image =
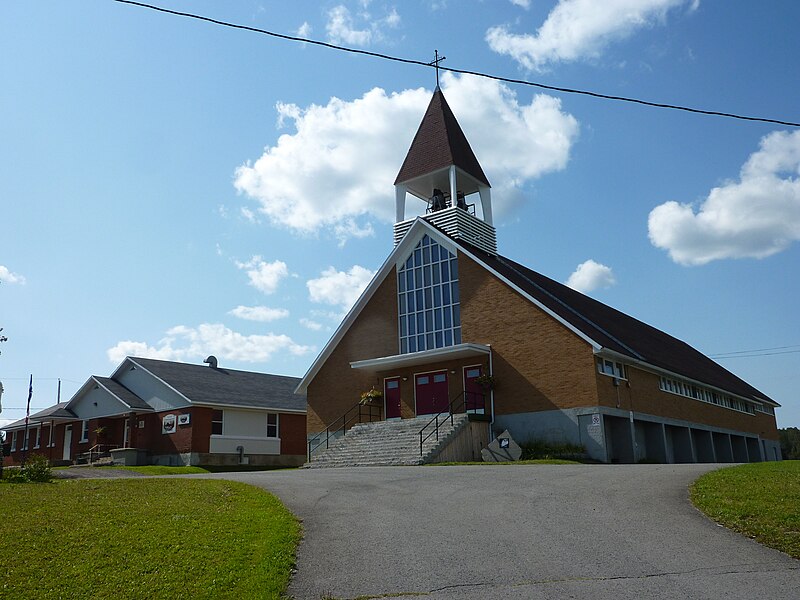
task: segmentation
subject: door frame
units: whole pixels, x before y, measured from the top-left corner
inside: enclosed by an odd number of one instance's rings
[[[62,460],[71,460],[71,449],[73,434],[73,428],[72,424],[66,424],[64,431],[64,442],[62,452]],[[68,436],[70,441],[68,443]]]
[[[400,382],[402,381],[402,377],[398,375],[394,376],[388,377],[383,377],[384,407],[384,420],[391,421],[402,420],[402,395],[400,398],[400,416],[388,418],[387,406],[387,402],[388,396],[387,389],[386,385],[388,380],[398,380],[398,394],[400,389]]]
[[[448,406],[450,401],[449,392],[450,381],[449,378],[449,369],[445,368],[441,368],[432,370],[413,373],[414,401],[414,412],[415,416],[420,416],[417,409],[417,376],[423,376],[421,375],[444,373],[446,377],[446,381],[448,388],[447,400]],[[438,414],[436,413],[426,413],[429,414]]]
[[[466,365],[462,367],[462,381],[463,391],[466,393],[466,379],[467,381],[466,373],[467,369],[472,369],[477,368],[481,371],[481,375],[483,375],[484,368],[484,364],[477,364],[475,365]],[[486,408],[486,399],[487,394],[484,394],[484,409],[477,409],[471,414],[485,414]],[[465,413],[466,411],[466,394],[465,395],[464,401],[465,407]]]

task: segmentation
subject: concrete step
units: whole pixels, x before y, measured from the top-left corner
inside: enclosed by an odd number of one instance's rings
[[[395,421],[385,421],[359,424],[352,427],[346,434],[331,441],[328,449],[318,449],[313,454],[311,462],[306,464],[306,468],[340,467],[349,466],[371,466],[416,465],[431,461],[444,447],[468,422],[468,416],[463,414],[453,416],[452,425],[449,417],[440,417],[438,440],[433,423],[426,428],[423,437],[431,433],[423,444],[422,453],[420,455],[419,432],[430,423],[432,416],[426,416]]]

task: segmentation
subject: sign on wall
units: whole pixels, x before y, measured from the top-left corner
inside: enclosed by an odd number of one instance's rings
[[[176,428],[176,417],[174,414],[165,415],[162,419],[162,434],[171,434],[175,432]]]
[[[178,421],[177,421],[179,426],[188,425],[190,424],[190,414],[180,414],[182,415],[178,415]]]

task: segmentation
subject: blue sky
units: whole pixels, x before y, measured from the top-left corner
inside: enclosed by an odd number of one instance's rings
[[[195,362],[215,353],[223,366],[301,376],[392,246],[393,182],[435,84],[433,71],[276,39],[104,0],[57,2],[9,0],[0,4],[0,326],[9,339],[0,346],[0,379],[4,386],[2,422],[24,416],[28,375],[34,374],[34,410],[55,403],[58,377],[67,400],[91,374],[108,375],[126,353]],[[800,317],[797,310],[800,274],[800,132],[790,127],[694,115],[446,75],[442,87],[491,183],[500,252],[678,337],[710,355],[773,347],[769,355],[720,359],[721,364],[780,402],[778,426],[800,426]],[[161,0],[158,5],[231,22],[419,60],[430,60],[437,48],[451,67],[698,108],[798,121],[795,58],[800,52],[800,4],[787,0],[767,3],[676,0],[513,0],[448,0],[291,2],[242,0],[228,2]]]

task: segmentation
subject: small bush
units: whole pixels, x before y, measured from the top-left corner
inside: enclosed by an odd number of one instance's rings
[[[15,467],[5,468],[3,472],[3,481],[9,483],[46,483],[51,482],[53,478],[51,468],[48,460],[44,455],[34,454],[28,458],[25,464],[21,467]]]
[[[40,454],[32,454],[26,461],[22,468],[22,473],[28,482],[43,483],[48,483],[52,481],[52,473],[49,461],[46,457]]]
[[[542,440],[536,440],[534,439],[520,444],[522,451],[521,460],[552,459],[581,457],[585,456],[585,448],[579,445],[566,443],[553,443]]]

